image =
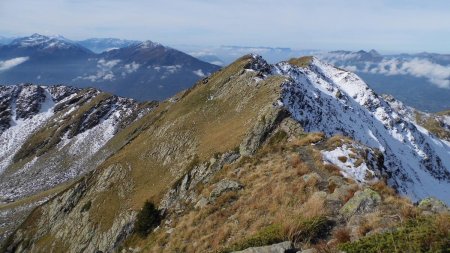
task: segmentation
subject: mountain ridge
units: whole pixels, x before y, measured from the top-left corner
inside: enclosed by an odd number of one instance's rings
[[[247,55],[223,69],[200,81],[193,87],[159,104],[155,109],[120,132],[112,141],[128,143],[69,188],[36,209],[11,237],[7,244],[10,251],[52,250],[58,248],[71,252],[100,250],[108,252],[117,251],[124,242],[134,246],[132,241],[126,241],[132,234],[137,214],[146,201],[152,200],[170,216],[160,228],[163,247],[175,225],[181,232],[179,225],[170,223],[177,217],[206,207],[206,215],[224,210],[213,205],[216,197],[229,190],[228,198],[219,198],[224,207],[235,202],[241,190],[252,189],[252,184],[243,185],[233,180],[251,172],[245,164],[259,162],[251,160],[273,154],[301,155],[302,159],[291,164],[304,164],[312,173],[279,178],[278,184],[291,189],[290,180],[295,180],[318,187],[319,195],[333,198],[334,187],[322,180],[331,176],[333,172],[361,189],[352,201],[362,198],[369,198],[372,204],[355,211],[350,207],[342,207],[349,198],[342,197],[345,201],[333,199],[329,204],[344,215],[369,212],[382,202],[389,207],[393,192],[384,188],[366,189],[385,179],[401,193],[416,201],[434,194],[448,204],[449,167],[450,143],[439,139],[413,121],[407,109],[394,101],[389,101],[395,108],[370,89],[357,75],[324,63],[312,56],[271,65],[259,56]],[[167,251],[178,249],[177,241],[172,241]],[[213,244],[215,240],[206,240],[205,250]],[[391,192],[391,198],[379,196],[383,192]],[[158,251],[160,245],[151,244],[152,249]],[[259,175],[255,175],[243,180],[257,179]],[[338,187],[350,187],[341,182]],[[405,208],[412,208],[413,204],[405,204]],[[225,181],[215,181],[216,176]],[[202,188],[210,197],[206,198]],[[224,175],[235,179],[227,180]],[[282,162],[292,158],[282,158]]]

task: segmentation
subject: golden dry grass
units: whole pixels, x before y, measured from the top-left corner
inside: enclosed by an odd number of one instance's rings
[[[243,164],[235,164],[241,166],[230,166],[221,173],[220,178],[224,177],[241,182],[245,186],[243,190],[224,194],[217,199],[215,203],[200,210],[192,210],[178,220],[168,242],[166,237],[161,234],[153,245],[147,249],[151,252],[170,252],[174,249],[189,252],[199,251],[206,252],[211,252],[233,244],[251,235],[272,224],[283,224],[287,221],[300,217],[315,217],[324,214],[324,201],[315,197],[311,197],[311,193],[317,190],[314,182],[305,183],[301,176],[309,171],[306,164],[299,159],[297,154],[290,152],[281,152],[264,156],[258,161],[249,160]],[[203,188],[202,192],[207,197],[213,186]],[[234,173],[240,167],[241,173]]]

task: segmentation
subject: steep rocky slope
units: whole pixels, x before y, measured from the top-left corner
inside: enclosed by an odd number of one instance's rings
[[[379,232],[395,223],[394,218],[382,219],[384,209],[388,216],[394,216],[403,209],[413,208],[409,201],[403,202],[389,187],[379,186],[384,178],[401,193],[416,200],[433,195],[448,203],[450,144],[439,139],[407,117],[403,107],[394,107],[373,92],[356,75],[323,63],[314,58],[304,58],[269,66],[261,57],[250,55],[200,81],[192,88],[162,103],[158,107],[117,134],[110,142],[127,143],[90,173],[34,211],[8,241],[6,249],[13,252],[107,252],[138,247],[147,251],[192,252],[198,249],[205,251],[240,249],[237,244],[240,239],[280,220],[291,221],[287,213],[302,215],[323,227],[352,227],[350,221],[353,216],[357,227],[361,225],[360,219],[367,219],[366,214],[378,210],[383,224],[373,231]],[[147,200],[157,203],[165,216],[162,225],[147,238],[131,237],[137,214]],[[312,242],[318,236],[301,242],[302,232],[291,227],[292,240],[299,245]],[[308,209],[313,209],[317,212],[307,216]],[[354,232],[352,239],[357,240],[360,235]],[[331,225],[329,221],[338,222],[339,226]],[[324,214],[335,217],[323,219]],[[264,242],[273,243],[281,238]],[[226,226],[224,220],[232,222]]]
[[[301,122],[306,131],[323,131],[328,135],[341,134],[348,136],[369,146],[378,148],[383,152],[385,159],[384,163],[390,184],[403,193],[416,200],[429,196],[435,196],[450,204],[450,144],[438,138],[410,119],[412,116],[406,116],[399,113],[407,110],[403,107],[393,108],[383,99],[376,94],[355,74],[325,64],[314,58],[308,68],[304,69],[294,67],[290,64],[283,63],[276,65],[276,71],[293,79],[290,83],[284,86],[283,103],[288,107],[294,118]]]
[[[94,168],[116,150],[112,148],[103,148],[108,141],[126,124],[130,123],[144,114],[151,108],[147,105],[139,105],[136,101],[115,96],[92,89],[80,89],[64,86],[42,86],[27,84],[15,86],[0,86],[1,122],[0,135],[0,207],[2,234],[6,235],[11,226],[21,221],[16,215],[26,214],[31,208],[57,192],[56,188],[69,181]]]

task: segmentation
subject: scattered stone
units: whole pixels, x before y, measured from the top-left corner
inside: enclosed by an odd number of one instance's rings
[[[295,251],[291,242],[290,241],[287,241],[280,243],[266,246],[249,248],[241,251],[236,251],[233,253],[280,253],[295,252]]]
[[[207,198],[203,197],[201,197],[199,201],[196,203],[195,208],[200,208],[200,209],[206,206],[209,202]]]
[[[308,249],[307,249],[300,251],[296,252],[298,253],[318,253],[318,251],[316,249],[312,248]]]
[[[314,178],[318,181],[322,181],[322,177],[317,173],[316,172],[312,172],[302,176],[303,180],[307,183],[308,182]]]
[[[218,197],[225,192],[232,191],[237,191],[243,188],[243,186],[238,182],[226,179],[224,179],[217,183],[215,188],[212,191],[210,195],[210,200],[213,201]]]

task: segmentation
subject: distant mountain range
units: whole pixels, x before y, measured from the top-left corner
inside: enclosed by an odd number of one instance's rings
[[[261,55],[270,63],[274,63],[301,56],[308,55],[312,55],[320,51],[316,50],[298,50],[289,48],[277,47],[253,47],[229,45],[225,45],[217,47],[206,47],[183,45],[177,45],[177,48],[193,56],[208,62],[218,65],[227,65],[233,62],[240,57],[245,54],[252,54],[250,53]]]
[[[14,40],[8,44],[0,46],[0,84],[8,84],[27,83],[68,84],[78,87],[95,87],[115,94],[140,100],[159,100],[164,99],[182,90],[190,87],[198,80],[219,69],[216,65],[204,62],[177,50],[149,41],[144,42],[130,41],[122,41],[114,39],[93,39],[77,43],[59,36],[52,37],[34,34],[28,37],[20,38]],[[102,47],[124,46],[117,49],[111,49],[102,53],[92,52]],[[91,50],[82,45],[89,45]]]
[[[427,112],[436,112],[450,109],[450,55],[428,53],[383,55],[374,50],[368,51],[335,51],[327,52],[316,50],[299,50],[288,48],[225,46],[215,47],[188,46],[184,45],[176,46],[187,53],[150,41],[144,42],[111,38],[95,38],[78,41],[73,41],[60,36],[44,36],[36,34],[29,37],[15,39],[0,37],[0,84],[14,84],[25,82],[58,84],[62,83],[80,87],[95,87],[120,95],[142,100],[164,99],[183,89],[191,87],[196,81],[228,64],[244,54],[255,53],[263,56],[270,63],[277,62],[305,55],[313,55],[326,62],[357,73],[378,93],[390,94],[408,105]]]

